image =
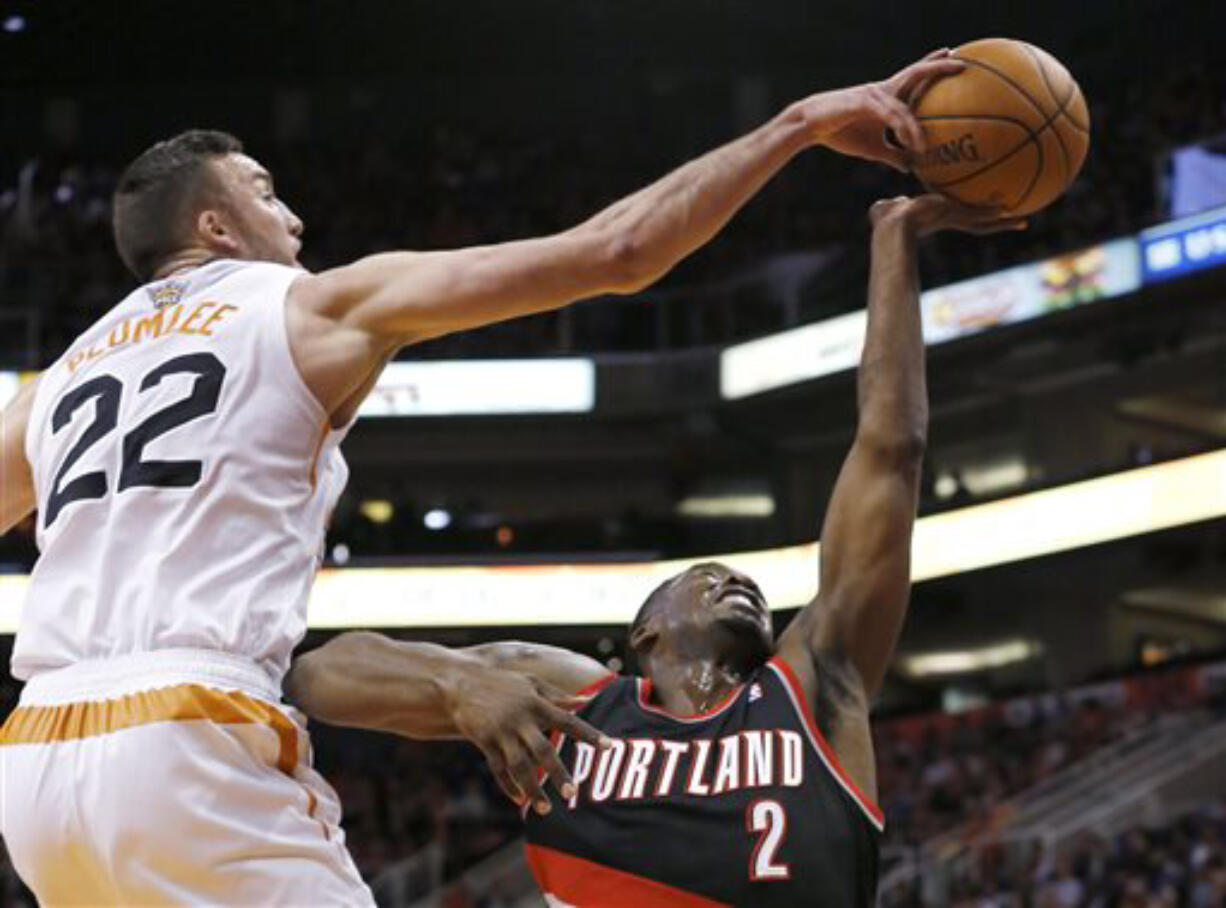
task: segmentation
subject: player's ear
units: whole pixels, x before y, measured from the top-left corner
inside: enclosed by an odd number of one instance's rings
[[[656,619],[652,616],[638,623],[631,631],[628,642],[632,650],[639,656],[643,655],[653,647],[659,635]]]
[[[210,248],[224,253],[233,254],[240,252],[238,238],[221,211],[217,208],[209,207],[200,211],[196,218],[194,227],[197,240]]]

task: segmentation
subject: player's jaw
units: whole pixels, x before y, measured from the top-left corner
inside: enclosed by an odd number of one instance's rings
[[[271,174],[252,158],[241,154],[232,154],[214,163],[214,171],[221,185],[220,203],[223,210],[226,235],[216,241],[220,252],[228,257],[254,261],[265,261],[299,267],[298,257],[302,244],[303,222],[275,195]]]

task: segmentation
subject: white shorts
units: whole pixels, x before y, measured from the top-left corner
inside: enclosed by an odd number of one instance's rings
[[[33,677],[0,733],[0,829],[17,872],[43,905],[222,905],[301,906],[374,905],[344,845],[338,797],[311,765],[309,740],[301,713],[278,704],[279,692],[257,665],[222,653],[169,650],[79,664]]]

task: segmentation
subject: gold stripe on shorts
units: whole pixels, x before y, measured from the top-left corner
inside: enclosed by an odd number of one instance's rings
[[[0,732],[0,745],[43,744],[95,737],[124,729],[162,722],[206,720],[221,724],[258,724],[272,728],[279,738],[277,768],[291,775],[297,762],[297,728],[287,716],[271,705],[237,691],[222,691],[195,684],[181,684],[169,687],[138,692],[103,701],[89,701],[52,706],[28,706],[13,710]]]

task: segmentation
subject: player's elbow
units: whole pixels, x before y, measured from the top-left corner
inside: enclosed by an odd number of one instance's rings
[[[874,459],[899,472],[916,474],[920,471],[927,446],[927,428],[919,423],[910,426],[882,429],[871,426],[861,426],[857,433],[856,446],[872,455]]]
[[[318,676],[319,672],[318,657],[314,657],[314,653],[309,653],[295,659],[285,677],[283,683],[283,694],[287,701],[309,715],[313,712],[310,708],[311,693],[318,685]]]
[[[656,281],[660,275],[659,269],[652,263],[648,247],[633,228],[621,226],[606,230],[598,240],[600,251],[598,255],[603,284],[612,292],[626,294],[641,291]]]

